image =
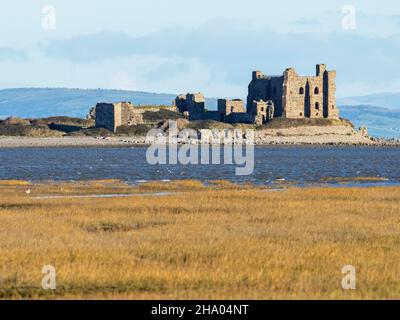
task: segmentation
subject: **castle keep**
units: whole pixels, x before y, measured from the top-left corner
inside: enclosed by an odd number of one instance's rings
[[[285,70],[282,76],[267,76],[258,71],[254,71],[248,89],[247,106],[251,105],[253,101],[267,101],[271,100],[275,106],[274,117],[297,118],[339,118],[339,112],[336,106],[335,95],[336,88],[335,84],[336,72],[327,70],[325,64],[318,64],[316,67],[316,76],[299,76],[293,68],[289,68]]]

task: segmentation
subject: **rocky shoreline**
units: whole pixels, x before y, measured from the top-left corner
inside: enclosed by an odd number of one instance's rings
[[[214,130],[198,129],[196,138],[183,137],[172,143],[183,144],[216,144],[233,143],[239,145],[244,144],[262,146],[277,145],[292,146],[381,146],[394,147],[400,146],[400,140],[392,139],[370,138],[364,130],[357,131],[351,126],[342,125],[340,126],[314,126],[292,127],[276,129],[268,129],[248,131],[220,130]],[[79,136],[45,137],[26,137],[18,136],[14,137],[0,136],[0,148],[37,147],[125,147],[148,145],[165,139],[162,135],[151,139],[141,136],[121,136],[103,137]],[[164,136],[169,134],[164,131]]]

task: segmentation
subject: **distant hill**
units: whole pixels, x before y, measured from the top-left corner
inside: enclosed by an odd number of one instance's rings
[[[21,88],[19,89],[8,89],[0,90],[0,119],[10,116],[15,116],[25,118],[35,118],[55,116],[85,117],[92,106],[99,102],[131,101],[136,105],[170,105],[176,94],[160,94],[145,92],[117,90],[95,89],[31,88]],[[393,137],[400,138],[400,94],[392,93],[353,97],[338,99],[338,104],[341,110],[341,116],[352,121],[357,126],[364,125],[368,127],[371,134],[375,136],[392,138]],[[216,99],[207,99],[207,107],[211,110],[216,110]]]
[[[374,94],[363,96],[353,97],[349,97],[337,99],[338,105],[355,106],[364,106],[368,105],[373,106],[380,106],[378,107],[383,108],[400,111],[400,93],[381,93],[379,94]]]
[[[357,126],[364,125],[368,127],[371,135],[390,138],[400,138],[400,93],[381,93],[363,96],[353,97],[349,97],[337,99],[337,103],[341,110],[341,116],[350,120]]]
[[[366,126],[369,130],[370,135],[378,137],[395,138],[400,138],[400,111],[393,110],[367,105],[359,105],[357,106],[340,106],[341,113],[341,117],[351,120],[354,125],[358,128],[360,126]]]
[[[6,89],[0,90],[0,119],[10,116],[16,116],[26,118],[34,118],[56,116],[85,117],[88,113],[89,109],[99,102],[107,102],[130,101],[137,105],[166,105],[170,106],[177,94],[162,94],[146,92],[118,90],[98,89],[77,89],[55,88],[18,88],[16,89]],[[212,108],[216,108],[216,99],[207,99],[207,105]]]
[[[98,102],[132,101],[136,105],[141,104],[170,105],[175,96],[172,94],[159,94],[143,92],[116,90],[90,89],[80,89],[21,88],[19,89],[8,89],[0,90],[0,119],[12,115],[14,116],[31,118],[66,115],[73,117],[85,117],[91,107]]]

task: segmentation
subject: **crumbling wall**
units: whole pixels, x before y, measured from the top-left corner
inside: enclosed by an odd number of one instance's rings
[[[252,112],[251,107],[252,109],[253,101],[261,101],[259,100],[267,101],[271,100],[274,104],[275,108],[275,112],[274,117],[281,117],[283,114],[283,108],[282,99],[284,87],[283,88],[284,76],[268,76],[264,75],[261,71],[254,71],[252,76],[252,80],[249,85],[248,88],[247,104],[248,112]]]
[[[176,108],[180,113],[185,114],[183,113],[190,111],[188,110],[187,99],[187,95],[185,94],[180,94],[182,95],[178,95],[173,102],[173,107],[177,107]]]
[[[224,122],[228,122],[229,115],[233,113],[241,113],[245,112],[244,105],[243,101],[239,99],[232,99],[234,100],[228,99],[218,99],[218,112],[220,116],[220,121]]]
[[[255,116],[256,115],[245,112],[234,112],[236,113],[232,113],[227,116],[225,122],[233,124],[236,123],[242,123],[251,124],[255,123]]]
[[[197,120],[207,120],[220,121],[220,115],[218,111],[207,111],[203,113],[202,113],[199,119]]]
[[[259,101],[253,101],[252,106],[253,115],[255,116],[255,124],[257,125],[261,125],[266,123],[268,118],[267,117],[267,108],[268,106],[266,101],[261,100]]]
[[[195,94],[187,94],[187,107],[189,114],[189,120],[201,120],[205,111],[205,98],[203,94],[202,93],[199,93]]]
[[[193,94],[189,93],[185,95],[183,94],[177,96],[173,102],[173,107],[176,107],[180,113],[185,114],[187,113],[190,121],[197,120],[202,120],[204,116],[205,110],[205,96],[201,93],[197,93]]]
[[[96,127],[103,127],[115,133],[117,127],[121,125],[121,106],[116,104],[108,103],[100,103],[96,105],[96,121],[95,123]]]
[[[115,132],[118,127],[122,125],[127,125],[131,126],[145,123],[144,122],[143,115],[146,112],[157,112],[163,109],[165,110],[176,111],[176,107],[135,107],[132,103],[128,102],[118,102],[116,103],[98,103],[95,108],[95,110],[91,110],[90,113],[95,115],[96,123],[96,127],[102,127],[106,128],[111,131]]]

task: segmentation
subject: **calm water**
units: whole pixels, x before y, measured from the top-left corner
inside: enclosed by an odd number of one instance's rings
[[[22,179],[35,181],[50,180],[120,179],[133,183],[155,180],[196,179],[204,181],[220,179],[269,185],[283,180],[301,185],[305,184],[324,183],[335,184],[335,181],[325,182],[327,178],[381,177],[387,180],[370,183],[377,184],[400,184],[400,148],[332,147],[259,147],[255,148],[255,166],[254,173],[249,176],[235,176],[235,165],[149,165],[146,160],[146,148],[142,147],[129,148],[34,148],[0,149],[0,179]],[[354,179],[353,184],[366,183]]]

